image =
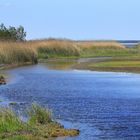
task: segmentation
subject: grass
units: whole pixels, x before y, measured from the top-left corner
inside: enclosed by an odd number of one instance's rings
[[[91,66],[96,67],[140,67],[140,61],[128,61],[124,60],[122,61],[109,61],[96,63],[91,65]]]
[[[138,72],[139,74],[140,70],[140,57],[136,56],[132,57],[117,57],[106,60],[102,60],[94,62],[82,63],[77,65],[76,68],[81,69],[97,70],[98,71],[116,71],[131,72]]]
[[[0,42],[0,64],[21,64],[29,62],[34,63],[36,63],[37,59],[37,55],[34,49],[32,49],[30,45],[25,43],[19,42]]]
[[[140,45],[138,45],[133,48],[127,48],[120,44],[116,42],[112,41],[75,41],[63,39],[48,39],[44,40],[35,40],[20,42],[0,42],[0,69],[4,68],[2,64],[7,64],[5,67],[7,68],[11,66],[17,66],[25,64],[35,64],[39,61],[40,62],[44,62],[44,59],[53,58],[59,58],[64,59],[68,58],[69,59],[73,58],[88,57],[100,57],[109,56],[115,58],[119,57],[123,59],[120,61],[123,61],[124,57],[128,57],[132,59],[132,61],[134,57],[140,58]],[[127,66],[129,62],[129,67],[134,67],[134,63],[135,67],[139,67],[139,64],[135,62],[133,63],[128,61],[126,66]],[[96,67],[97,69],[97,67],[96,63],[95,65],[94,63],[92,67]],[[110,62],[110,66],[113,65],[114,62]],[[101,65],[105,65],[104,63],[100,64]],[[117,61],[116,64],[117,66]]]
[[[129,56],[130,57],[136,56],[140,56],[140,51],[139,49],[127,48],[121,49],[123,48],[96,48],[98,47],[94,48],[86,49],[85,50],[81,52],[81,56],[84,57],[97,57],[101,56],[100,57],[104,56],[119,57]]]
[[[32,104],[27,110],[28,110],[28,121],[26,122],[21,121],[19,116],[17,116],[15,112],[9,108],[0,108],[0,139],[9,140],[44,140],[49,139],[54,137],[63,136],[75,136],[79,134],[79,131],[74,129],[66,129],[58,123],[52,119],[49,109],[44,108],[36,104]]]
[[[39,59],[54,58],[72,58],[93,56],[102,55],[108,55],[115,54],[115,51],[118,51],[119,54],[122,50],[122,52],[129,53],[129,51],[124,51],[125,49],[125,47],[118,43],[110,41],[99,41],[87,42],[73,41],[69,40],[54,39],[50,39],[46,40],[37,40],[21,42],[4,42],[6,41],[0,42],[0,64],[21,64],[29,62],[32,63],[37,63],[38,58]],[[135,53],[137,52],[132,52]]]
[[[45,108],[43,108],[40,106],[36,104],[32,104],[32,106],[28,108],[28,112],[27,110],[29,117],[28,123],[31,124],[47,124],[51,122],[52,122],[52,116],[51,111]]]

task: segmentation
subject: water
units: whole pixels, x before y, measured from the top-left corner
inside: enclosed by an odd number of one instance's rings
[[[51,69],[50,64],[48,68],[47,64],[40,64],[33,66],[23,67],[7,71],[12,77],[9,83],[5,86],[0,86],[0,96],[8,102],[17,102],[16,107],[21,110],[24,110],[25,106],[26,106],[34,101],[46,106],[53,110],[54,117],[58,120],[68,128],[70,127],[80,129],[80,135],[76,137],[70,138],[60,138],[66,140],[107,140],[140,140],[140,75],[138,74],[123,73],[105,72],[99,72],[83,71],[66,69],[64,70],[58,70]]]

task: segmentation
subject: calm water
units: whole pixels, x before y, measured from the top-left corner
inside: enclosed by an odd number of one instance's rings
[[[50,69],[51,67],[46,64],[40,64],[38,65],[19,68],[7,71],[11,75],[11,79],[8,85],[0,87],[0,95],[5,104],[9,102],[17,102],[16,107],[21,110],[27,105],[35,101],[47,106],[53,110],[54,116],[57,119],[65,125],[65,127],[71,127],[80,129],[81,132],[79,136],[71,138],[63,138],[66,140],[102,140],[100,139],[109,140],[140,140],[140,75],[138,74],[119,73],[107,72],[96,72],[73,70],[56,70]]]

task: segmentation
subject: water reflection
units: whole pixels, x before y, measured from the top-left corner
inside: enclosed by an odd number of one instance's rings
[[[75,65],[76,63],[77,65],[77,60],[75,59],[68,60],[67,59],[63,60],[50,60],[49,62],[49,60],[45,63],[43,64],[46,65],[48,69],[62,70],[66,70],[71,69],[71,67]]]

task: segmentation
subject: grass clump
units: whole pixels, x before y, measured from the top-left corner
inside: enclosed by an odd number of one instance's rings
[[[30,106],[27,110],[29,118],[28,120],[29,124],[47,124],[52,122],[52,114],[50,110],[42,107],[39,105],[35,103],[33,103],[32,106]]]
[[[7,108],[0,108],[0,130],[1,134],[3,132],[13,132],[19,130],[19,128],[21,129],[23,128],[23,124],[17,116],[11,109]]]
[[[79,134],[79,131],[74,129],[66,129],[60,124],[52,120],[50,111],[34,103],[27,109],[28,111],[28,115],[29,117],[27,122],[23,122],[20,118],[14,111],[9,108],[0,108],[0,139],[11,140],[44,140],[49,139],[54,137],[63,136],[75,136]]]

